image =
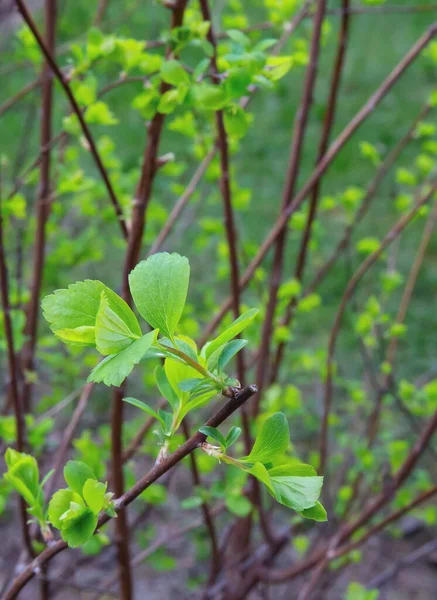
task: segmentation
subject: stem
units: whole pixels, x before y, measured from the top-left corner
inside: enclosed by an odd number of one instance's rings
[[[205,435],[198,431],[192,436],[161,464],[156,465],[129,490],[115,502],[117,513],[131,503],[147,488],[207,440]],[[28,565],[13,582],[9,590],[4,596],[4,600],[13,600],[23,588],[35,575],[42,566],[68,547],[64,541],[60,540],[47,548]],[[208,426],[218,427],[256,393],[257,389],[255,385],[251,385],[244,388],[239,392],[204,424]],[[101,514],[98,521],[97,529],[112,519],[106,514]]]
[[[52,201],[50,179],[51,157],[49,145],[52,135],[53,80],[49,61],[45,59],[41,75],[42,85],[42,98],[41,131],[40,137],[42,150],[40,168],[40,189],[36,209],[36,223],[35,244],[33,252],[32,279],[30,286],[30,299],[26,314],[24,333],[28,340],[22,351],[22,367],[24,372],[34,370],[34,359],[37,341],[37,329],[40,306],[40,296],[44,265],[46,245],[46,226],[50,213]],[[57,9],[56,0],[45,0],[45,43],[48,52],[53,55],[55,44]],[[22,403],[25,410],[29,411],[32,397],[32,386],[31,379],[27,378],[24,383],[22,395]]]
[[[9,284],[4,241],[2,208],[1,203],[1,172],[0,175],[0,291],[3,314],[4,328],[6,341],[9,376],[9,392],[15,417],[16,435],[16,447],[19,452],[24,451],[25,441],[25,426],[24,415],[18,389],[18,368],[14,346],[14,341],[9,298]],[[23,498],[19,496],[18,503],[21,527],[24,545],[30,556],[34,556],[29,529],[27,522],[28,516]]]
[[[343,70],[349,29],[349,16],[348,12],[350,0],[342,0],[343,17],[342,18],[338,41],[337,53],[331,80],[327,108],[315,166],[320,162],[326,152],[335,118],[337,104],[341,78]],[[295,270],[295,277],[298,281],[302,281],[305,269],[308,252],[309,242],[311,238],[313,224],[316,216],[321,186],[320,178],[316,183],[312,191],[306,224],[302,239]],[[283,357],[285,346],[285,342],[281,342],[277,348],[270,376],[270,382],[276,381],[280,365]],[[294,299],[288,305],[283,324],[288,326],[292,318],[296,300]]]
[[[326,0],[318,0],[312,37],[309,64],[306,72],[303,92],[299,108],[296,114],[289,163],[283,195],[281,212],[283,216],[293,204],[293,198],[301,163],[301,154],[310,111],[313,99],[313,95],[316,78],[322,28],[325,15]],[[263,326],[256,373],[256,381],[260,391],[253,406],[253,416],[258,415],[261,399],[261,394],[265,381],[269,359],[271,338],[273,331],[275,312],[277,301],[277,296],[282,275],[287,234],[286,221],[279,231],[275,239],[275,248],[272,272],[269,289],[270,291]]]
[[[437,35],[437,23],[433,23],[413,46],[361,109],[331,144],[327,152],[301,190],[295,197],[288,207],[278,218],[253,259],[240,279],[240,290],[244,289],[252,279],[253,275],[271,247],[275,242],[293,213],[298,209],[314,186],[330,165],[336,156],[359,127],[376,108],[393,86],[429,43]],[[202,340],[208,337],[216,328],[232,306],[232,298],[228,297],[223,303],[215,316],[206,329]]]
[[[180,358],[190,366],[198,372],[208,379],[212,379],[215,383],[223,387],[222,381],[208,370],[202,366],[196,361],[182,351],[177,348],[175,348],[158,343],[160,348]]]
[[[411,221],[417,213],[421,206],[428,202],[437,189],[437,178],[426,194],[416,202],[415,206],[397,222],[384,238],[378,248],[364,260],[349,282],[341,300],[331,331],[328,344],[328,353],[326,367],[327,372],[326,377],[323,416],[320,435],[320,471],[324,471],[327,463],[328,447],[328,424],[332,401],[333,375],[333,366],[336,343],[339,333],[343,316],[348,302],[353,295],[359,282],[372,265],[375,263],[386,247],[397,238]]]
[[[209,505],[206,501],[203,501],[201,507],[205,524],[210,540],[212,556],[211,559],[211,565],[209,577],[209,582],[214,581],[220,570],[220,555],[218,547],[216,530]],[[202,483],[197,464],[197,461],[194,453],[190,453],[190,463],[193,482],[193,485],[199,487]],[[183,430],[186,440],[189,440],[190,436],[190,428],[186,417],[182,423]]]
[[[15,0],[18,9],[21,15],[33,34],[48,64],[63,88],[70,102],[73,111],[76,115],[89,145],[90,151],[95,161],[104,182],[117,216],[124,237],[127,237],[128,231],[126,223],[123,216],[123,212],[113,189],[107,172],[104,166],[92,135],[72,92],[70,87],[58,66],[54,57],[53,52],[47,47],[32,18],[23,0]]]

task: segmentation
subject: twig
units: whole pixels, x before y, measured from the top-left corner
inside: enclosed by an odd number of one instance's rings
[[[215,527],[208,502],[203,499],[201,507],[205,526],[208,532],[210,541],[212,554],[211,559],[211,566],[209,578],[210,582],[214,581],[220,569],[220,555],[217,542],[217,536]],[[191,453],[189,457],[192,476],[194,486],[201,487],[201,479],[200,477],[196,458],[194,453]],[[186,416],[182,423],[182,427],[186,440],[189,440],[190,436],[190,430]]]
[[[206,440],[206,436],[197,431],[191,438],[182,445],[170,456],[154,467],[120,498],[116,502],[116,510],[118,514],[123,509],[135,500],[141,493],[198,447]],[[15,580],[5,596],[4,600],[11,600],[15,598],[27,582],[31,580],[42,566],[68,547],[64,541],[60,540],[47,548],[27,566]],[[218,427],[258,391],[255,385],[251,385],[244,388],[224,405],[220,410],[207,421],[206,426]],[[111,519],[108,515],[102,514],[99,519],[97,528],[101,527]]]
[[[350,0],[342,0],[342,5],[343,15],[338,40],[337,52],[330,85],[329,95],[322,133],[317,154],[316,166],[321,160],[326,152],[335,118],[337,104],[341,78],[343,70],[349,29],[349,16],[348,12]],[[298,281],[302,281],[305,269],[309,243],[311,236],[313,223],[316,215],[321,185],[321,180],[318,180],[312,190],[307,219],[298,255],[295,271],[295,277]],[[279,342],[273,362],[270,375],[270,382],[276,381],[279,368],[282,360],[285,347],[285,342]],[[287,307],[286,313],[283,320],[284,326],[289,326],[295,306],[295,300],[291,300]]]
[[[369,269],[378,259],[387,246],[397,238],[411,221],[417,213],[421,206],[428,202],[437,188],[437,178],[426,194],[420,199],[418,199],[414,207],[407,213],[401,217],[395,225],[382,240],[378,248],[363,261],[350,280],[341,299],[330,334],[328,345],[326,366],[327,372],[326,377],[324,403],[322,423],[320,435],[320,469],[323,473],[326,466],[328,450],[328,442],[327,438],[328,430],[328,423],[332,400],[332,385],[334,352],[344,313],[347,305],[350,299],[353,295],[359,282]]]
[[[77,117],[89,146],[92,155],[104,182],[117,216],[123,234],[126,238],[128,234],[126,223],[123,216],[123,212],[113,189],[107,172],[102,161],[93,137],[72,92],[70,87],[58,66],[52,53],[43,40],[23,0],[15,0],[18,9],[24,20],[29,27],[36,40],[50,67],[66,93],[71,105],[73,111]]]
[[[3,230],[3,216],[1,202],[2,191],[1,172],[0,173],[0,291],[3,314],[3,323],[6,341],[9,376],[10,382],[9,391],[15,418],[16,436],[16,447],[19,452],[24,451],[25,441],[25,425],[23,409],[19,395],[18,384],[18,368],[14,346],[14,341],[9,298],[9,286]],[[34,555],[27,521],[28,517],[24,500],[20,496],[18,502],[22,534],[25,547],[31,558]]]
[[[281,215],[284,215],[293,203],[293,197],[301,164],[301,154],[311,106],[313,99],[313,95],[317,72],[322,28],[325,15],[326,0],[318,0],[313,29],[309,62],[305,77],[304,86],[299,108],[296,113],[289,162],[283,194],[281,210]],[[256,373],[256,382],[260,391],[253,406],[253,416],[258,415],[261,398],[269,361],[271,339],[279,286],[281,281],[287,232],[286,219],[275,237],[275,250],[269,288],[269,295],[263,323]]]
[[[33,371],[35,353],[37,341],[37,330],[40,302],[40,296],[44,265],[46,242],[46,227],[50,212],[52,201],[50,175],[51,159],[50,150],[47,146],[51,140],[52,132],[53,80],[50,76],[51,70],[49,61],[45,60],[41,74],[42,86],[42,105],[40,138],[42,150],[40,168],[40,187],[36,210],[36,222],[35,243],[33,251],[32,276],[30,287],[30,300],[26,310],[26,317],[24,332],[27,340],[22,350],[22,368],[24,373]],[[49,54],[53,55],[55,44],[57,9],[56,0],[45,0],[45,45]],[[32,379],[27,377],[24,383],[22,393],[22,404],[26,412],[30,410],[32,394]]]
[[[434,23],[413,46],[361,109],[343,130],[330,146],[328,150],[306,183],[285,211],[278,218],[253,259],[240,279],[240,289],[244,289],[250,282],[256,270],[273,244],[293,213],[297,210],[316,183],[325,172],[339,152],[357,129],[374,110],[401,76],[420,54],[437,33],[437,23]],[[222,304],[215,316],[204,332],[203,341],[209,337],[221,321],[232,305],[232,298],[228,297]]]

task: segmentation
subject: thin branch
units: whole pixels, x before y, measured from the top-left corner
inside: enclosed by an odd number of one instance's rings
[[[420,199],[418,199],[415,205],[409,212],[402,216],[391,230],[387,234],[381,242],[378,248],[365,259],[349,281],[339,305],[330,334],[328,345],[326,367],[327,371],[326,376],[323,415],[320,436],[320,469],[323,473],[327,464],[328,446],[328,424],[332,401],[333,384],[332,386],[334,355],[336,344],[345,310],[349,301],[353,295],[358,284],[370,268],[378,259],[382,253],[402,232],[415,216],[420,208],[430,200],[433,194],[437,189],[437,178],[426,194]]]
[[[343,16],[339,33],[337,51],[331,80],[328,100],[322,133],[317,154],[316,166],[322,159],[327,150],[332,129],[334,124],[341,78],[344,66],[349,28],[349,16],[348,12],[350,0],[342,0]],[[321,182],[319,178],[312,190],[307,219],[300,246],[294,276],[298,281],[302,281],[305,269],[309,243],[317,210],[321,186]],[[270,375],[270,382],[276,381],[279,368],[284,354],[285,342],[280,342],[277,348]],[[288,327],[295,307],[296,301],[292,300],[287,307],[283,322]]]
[[[135,500],[141,493],[198,447],[206,441],[206,436],[198,431],[172,454],[155,466],[145,475],[129,490],[120,498],[116,501],[116,510],[118,514],[123,509]],[[64,541],[60,540],[47,548],[26,567],[14,581],[3,600],[13,600],[28,582],[32,579],[42,566],[68,547]],[[257,392],[256,386],[251,385],[244,388],[231,399],[216,413],[205,424],[216,428],[226,420]],[[102,514],[99,518],[97,529],[112,519],[106,514]]]
[[[326,0],[318,0],[314,22],[309,61],[305,76],[304,86],[300,105],[295,118],[289,163],[283,195],[281,210],[283,216],[293,203],[293,198],[301,164],[301,154],[311,106],[313,101],[313,97],[318,65],[322,27],[325,18]],[[256,381],[260,391],[253,406],[253,417],[258,413],[269,360],[270,346],[277,302],[277,296],[282,275],[285,248],[287,235],[286,220],[275,238],[275,248],[272,271],[269,287],[269,297],[264,318],[256,372]]]
[[[52,53],[46,45],[33,20],[23,0],[15,0],[18,9],[24,20],[32,32],[47,62],[66,93],[74,113],[78,119],[89,146],[92,155],[104,182],[117,216],[123,235],[127,238],[128,230],[123,216],[123,212],[114,191],[107,172],[102,161],[93,137],[68,83],[61,70],[60,70]]]
[[[278,218],[246,270],[240,280],[240,290],[244,289],[250,282],[256,270],[283,229],[287,224],[290,217],[300,206],[314,186],[330,165],[339,152],[359,127],[374,110],[398,80],[424,49],[437,33],[437,23],[434,23],[413,46],[361,109],[343,130],[331,145],[321,161],[299,193],[295,197],[288,207]],[[223,303],[213,319],[205,330],[202,341],[208,338],[219,324],[232,305],[232,298],[228,297]]]
[[[209,536],[211,547],[212,556],[211,557],[211,566],[209,578],[209,582],[214,581],[220,569],[220,555],[217,540],[217,534],[209,505],[204,499],[201,506],[204,522]],[[197,464],[197,461],[194,453],[190,453],[189,457],[192,476],[194,486],[201,487],[201,480]],[[186,440],[189,440],[190,436],[190,430],[186,416],[182,423],[182,427]]]
[[[40,140],[42,149],[40,167],[40,187],[36,210],[36,223],[35,242],[32,254],[33,259],[31,272],[32,276],[30,287],[30,300],[26,310],[26,317],[24,332],[27,340],[22,350],[22,368],[24,373],[33,371],[37,339],[37,331],[40,303],[40,296],[44,266],[46,243],[46,227],[50,212],[53,199],[51,191],[51,155],[48,146],[52,136],[53,80],[50,76],[51,70],[49,61],[45,60],[41,74],[42,86],[42,104]],[[56,0],[45,0],[45,44],[49,54],[53,55],[55,45],[57,10]],[[33,384],[31,378],[26,378],[23,386],[22,397],[22,405],[26,411],[30,411]]]
[[[310,294],[318,288],[340,256],[348,247],[352,234],[367,212],[381,184],[395,163],[402,152],[413,138],[418,124],[427,117],[432,107],[430,103],[426,102],[404,135],[393,148],[382,163],[368,187],[359,208],[353,218],[351,222],[345,229],[344,234],[331,255],[318,271],[312,280],[306,287],[303,296]]]
[[[11,316],[11,311],[9,297],[9,290],[8,271],[6,261],[6,251],[4,242],[3,221],[3,216],[1,202],[1,172],[0,175],[0,291],[3,314],[3,325],[5,334],[10,384],[9,389],[13,409],[15,418],[16,438],[16,447],[19,452],[24,451],[25,441],[25,427],[24,414],[19,396],[18,381],[18,366],[14,346],[14,339]],[[27,523],[28,517],[25,503],[20,495],[18,503],[23,540],[26,549],[30,556],[34,556],[29,530]]]

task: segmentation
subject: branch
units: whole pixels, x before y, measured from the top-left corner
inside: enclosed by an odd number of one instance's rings
[[[40,187],[36,210],[36,222],[35,243],[33,251],[32,276],[30,287],[30,299],[26,312],[24,331],[27,340],[22,350],[22,368],[24,372],[34,370],[34,359],[37,341],[37,329],[40,304],[40,296],[43,273],[46,244],[46,226],[50,213],[52,201],[50,180],[51,160],[50,150],[48,146],[52,136],[53,79],[51,75],[50,63],[47,59],[43,65],[41,76],[42,84],[42,102],[40,143],[42,149],[40,167]],[[52,56],[55,48],[56,25],[57,11],[56,0],[45,0],[45,44],[48,51]],[[22,394],[22,403],[24,410],[29,411],[32,397],[32,382],[29,378],[24,382]]]
[[[134,501],[143,491],[207,440],[205,435],[198,431],[192,436],[171,455],[160,463],[156,465],[116,502],[116,511],[118,512]],[[40,569],[54,557],[68,547],[64,541],[59,540],[45,550],[29,564],[15,580],[5,596],[4,600],[13,600],[27,583],[38,573]],[[209,419],[205,425],[218,427],[258,391],[255,385],[251,385],[244,388],[230,400],[214,415]],[[99,519],[97,529],[112,519],[108,515],[102,514]]]
[[[328,101],[325,118],[317,155],[316,166],[322,159],[328,147],[329,140],[334,122],[342,72],[343,71],[349,27],[349,4],[350,0],[342,0],[343,15],[338,40],[337,52],[331,80]],[[302,281],[305,269],[309,242],[311,238],[313,224],[317,211],[321,184],[321,180],[318,180],[313,188],[309,206],[309,210],[305,227],[302,238],[295,270],[295,277],[298,281]],[[285,346],[285,342],[281,342],[277,348],[270,376],[270,381],[275,382],[283,356]],[[292,300],[287,307],[286,314],[282,323],[288,326],[292,318],[296,300]]]
[[[400,219],[384,238],[377,249],[365,259],[356,271],[347,286],[342,298],[332,326],[328,344],[326,368],[327,369],[326,378],[324,403],[323,416],[320,435],[320,469],[323,473],[326,466],[328,450],[328,423],[332,400],[332,391],[333,364],[335,348],[345,310],[348,303],[355,291],[358,284],[370,268],[378,259],[382,253],[402,232],[415,216],[420,207],[427,203],[437,189],[437,178],[428,191],[422,198],[418,200],[413,208]]]
[[[114,191],[107,172],[104,166],[97,148],[88,126],[80,109],[75,99],[70,87],[58,66],[52,53],[43,40],[23,0],[15,0],[18,10],[34,36],[48,64],[63,88],[70,102],[73,111],[78,119],[89,146],[92,155],[104,182],[117,216],[124,237],[127,237],[128,233],[122,210]]]
[[[312,36],[309,63],[306,71],[303,91],[300,105],[295,118],[289,163],[283,195],[281,211],[281,215],[284,215],[293,203],[293,197],[301,164],[301,154],[311,106],[313,101],[313,96],[317,72],[322,28],[325,16],[326,0],[318,0],[316,13],[314,19],[314,27]],[[272,336],[278,290],[281,281],[287,232],[286,221],[275,237],[275,248],[272,271],[269,288],[270,292],[263,324],[256,373],[256,380],[261,393],[263,389],[269,360],[271,335]],[[258,415],[261,398],[260,392],[253,406],[253,416]]]
[[[339,152],[359,127],[374,110],[398,80],[428,44],[437,35],[437,23],[434,23],[416,43],[392,71],[386,79],[330,146],[328,150],[304,186],[287,208],[278,218],[240,280],[240,290],[244,289],[250,282],[256,270],[283,229],[287,224],[290,217],[300,206],[314,186],[330,165]],[[209,324],[200,343],[208,338],[215,329],[232,306],[232,298],[228,297],[223,303],[214,318]]]

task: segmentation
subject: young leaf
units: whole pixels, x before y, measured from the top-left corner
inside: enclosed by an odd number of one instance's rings
[[[253,507],[250,501],[243,495],[226,495],[225,500],[225,504],[229,511],[241,518],[249,515]]]
[[[141,330],[133,312],[129,323],[125,322],[121,316],[120,316],[110,308],[108,298],[104,291],[102,292],[99,310],[96,317],[95,334],[97,350],[103,355],[117,354],[132,343],[132,341],[141,337]],[[130,327],[134,321],[134,332]]]
[[[323,522],[327,521],[327,513],[325,509],[321,503],[318,500],[313,507],[304,510],[300,513],[304,518],[314,520],[318,522]]]
[[[165,371],[164,367],[158,366],[155,370],[155,379],[160,392],[163,396],[169,403],[173,410],[174,411],[178,409],[179,403],[179,399],[177,395],[170,384]]]
[[[109,386],[120,386],[123,381],[131,372],[135,364],[139,363],[145,354],[156,340],[158,331],[154,330],[136,340],[117,354],[108,356],[97,365],[90,374],[87,381],[102,382]]]
[[[151,256],[145,261],[140,262],[129,275],[129,285],[136,307],[145,320],[154,328],[159,328],[162,334],[172,338],[183,311],[187,294],[190,270],[188,259],[177,254],[159,253]]]
[[[70,508],[61,518],[61,536],[70,548],[78,547],[86,542],[93,534],[97,526],[98,518],[89,507],[81,506],[73,502],[70,504]]]
[[[8,447],[5,454],[5,461],[9,470],[4,476],[5,480],[9,482],[14,488],[23,498],[30,507],[36,503],[42,503],[42,495],[41,488],[39,484],[39,469],[35,458],[27,454],[18,452]]]
[[[288,424],[283,413],[278,412],[274,414],[266,420],[259,434],[256,439],[253,447],[249,455],[239,460],[245,462],[262,463],[264,464],[274,462],[274,459],[284,454],[289,445],[289,429]]]
[[[196,378],[191,378],[181,381],[178,385],[181,390],[185,392],[192,392],[197,386],[198,388],[199,383],[204,382],[204,378],[194,377]]]
[[[180,84],[184,84],[188,85],[190,81],[188,74],[180,63],[176,60],[169,60],[162,63],[160,72],[161,78],[164,82],[168,83],[174,86],[178,86]]]
[[[123,398],[123,401],[128,403],[142,410],[146,413],[148,414],[159,421],[160,421],[160,418],[157,412],[145,403],[137,399],[130,397],[126,397],[128,398]]]
[[[158,415],[159,419],[162,424],[163,430],[165,435],[169,435],[170,434],[172,430],[173,420],[173,415],[170,413],[162,409],[158,409]]]
[[[179,384],[184,381],[190,379],[198,378],[199,373],[193,368],[184,363],[172,358],[167,358],[164,363],[164,368],[166,377],[171,387],[183,404],[189,399],[189,392],[181,390]]]
[[[247,344],[247,340],[242,339],[238,339],[230,342],[226,344],[221,353],[218,359],[218,367],[219,371],[222,371],[233,357]]]
[[[94,514],[97,516],[102,509],[104,504],[107,485],[97,481],[94,479],[88,479],[84,484],[82,493],[85,501]]]
[[[71,345],[82,346],[95,346],[96,342],[95,335],[95,327],[91,326],[82,326],[75,328],[68,328],[60,329],[55,331],[56,336],[63,342]]]
[[[319,476],[306,477],[294,476],[277,476],[268,472],[277,498],[280,503],[293,509],[299,512],[314,507],[320,495],[323,482],[323,477]]]
[[[94,327],[101,300],[101,293],[105,292],[110,307],[124,322],[129,324],[129,328],[137,335],[142,335],[135,317],[126,302],[101,282],[97,280],[86,280],[71,285],[66,289],[57,290],[52,294],[44,298],[42,302],[43,315],[50,324],[51,328],[55,333],[59,330],[67,330],[68,334],[63,331],[64,341],[66,335],[73,335],[69,330],[86,327]],[[81,330],[76,334],[82,337],[80,343],[85,344],[85,338],[87,345],[95,345],[95,341],[91,341],[90,331]],[[83,334],[88,333],[88,337]]]
[[[79,504],[83,503],[81,496],[69,489],[61,489],[54,493],[49,503],[48,510],[48,519],[51,524],[58,529],[61,529],[63,524],[60,517],[68,511],[72,502]]]
[[[215,350],[235,337],[249,325],[259,312],[259,309],[252,309],[242,314],[238,319],[237,319],[223,332],[216,338],[202,349],[202,353],[205,352],[205,357],[208,359]]]
[[[82,496],[82,492],[85,482],[89,479],[97,480],[92,470],[87,464],[80,461],[68,461],[65,466],[63,472],[65,481],[71,490]]]
[[[260,481],[266,486],[271,494],[275,497],[275,493],[268,471],[262,463],[255,463],[254,465],[247,469],[247,472],[258,479]]]
[[[236,442],[240,435],[242,431],[240,427],[233,426],[229,431],[226,437],[226,448],[228,448]]]
[[[202,433],[218,442],[218,443],[225,452],[226,449],[226,440],[219,430],[213,427],[207,426],[203,426],[198,430]]]

